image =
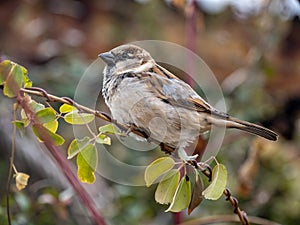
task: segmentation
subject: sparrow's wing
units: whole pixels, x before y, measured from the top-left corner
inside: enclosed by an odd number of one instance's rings
[[[217,126],[224,126],[231,128],[235,128],[249,132],[263,137],[270,140],[277,140],[278,136],[275,132],[261,126],[244,121],[239,120],[235,118],[231,117],[227,114],[219,111],[210,106],[207,102],[198,95],[188,84],[181,80],[171,73],[162,67],[158,65],[150,70],[151,71],[132,75],[132,76],[136,77],[136,76],[143,80],[148,87],[154,93],[165,102],[178,107],[181,107],[212,115],[207,117],[209,123],[213,124]]]
[[[186,83],[164,68],[158,65],[157,65],[151,69],[150,72],[145,72],[141,74],[145,82],[152,91],[160,98],[164,101],[173,105],[181,107],[186,108],[200,112],[205,112],[223,118],[228,118],[227,114],[218,111],[212,107],[203,99]]]

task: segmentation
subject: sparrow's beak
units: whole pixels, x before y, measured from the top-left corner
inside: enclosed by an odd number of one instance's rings
[[[115,59],[114,55],[110,52],[105,52],[98,55],[107,65],[113,65],[115,63]]]

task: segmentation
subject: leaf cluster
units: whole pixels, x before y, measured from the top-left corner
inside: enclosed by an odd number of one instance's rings
[[[211,200],[216,200],[221,197],[225,189],[227,181],[227,172],[226,167],[215,160],[216,164],[212,171],[212,179],[210,184],[204,190],[204,187],[200,170],[184,162],[177,163],[170,157],[164,157],[157,159],[147,166],[144,177],[147,186],[151,185],[160,178],[155,194],[155,200],[161,204],[170,204],[166,212],[178,212],[188,208],[188,212],[189,214],[202,202],[203,198]]]
[[[40,142],[48,142],[56,146],[64,145],[65,139],[57,133],[59,125],[58,119],[62,119],[69,124],[76,125],[87,125],[95,119],[95,115],[83,112],[69,104],[62,104],[60,107],[58,112],[47,102],[44,104],[39,103],[21,91],[25,88],[32,88],[32,83],[28,77],[28,73],[25,68],[9,60],[6,60],[0,63],[0,85],[3,85],[3,91],[4,95],[10,98],[17,98],[19,102],[22,101],[26,107],[20,107],[19,119],[16,119],[13,123],[19,130],[22,134],[25,128],[31,125],[33,132]],[[74,139],[70,144],[68,148],[68,159],[76,157],[76,161],[78,169],[77,173],[79,178],[82,182],[91,183],[95,181],[95,173],[98,163],[98,157],[96,143],[111,145],[111,138],[106,134],[113,134],[118,133],[111,123],[99,128],[99,133],[95,134],[91,132],[92,138],[88,137],[85,137],[81,139]],[[23,97],[18,97],[21,93]],[[14,108],[17,109],[18,105]]]

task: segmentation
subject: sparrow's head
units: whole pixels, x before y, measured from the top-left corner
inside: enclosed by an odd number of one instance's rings
[[[111,51],[99,54],[99,56],[106,64],[106,69],[108,73],[115,74],[120,74],[128,72],[134,72],[136,73],[146,71],[153,66],[155,63],[153,59],[149,53],[145,50],[137,46],[133,45],[121,45],[111,50]]]

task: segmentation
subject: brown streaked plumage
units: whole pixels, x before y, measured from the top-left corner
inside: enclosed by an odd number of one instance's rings
[[[219,126],[225,126],[229,128],[235,128],[252,133],[273,141],[277,140],[278,136],[275,132],[261,126],[234,118],[223,112],[221,112],[211,106],[194,91],[189,85],[161,66],[157,64],[147,51],[139,47],[132,45],[123,45],[113,49],[108,52],[98,55],[106,64],[104,71],[104,79],[102,92],[106,103],[110,109],[114,119],[121,123],[128,124],[133,124],[138,127],[149,132],[153,138],[173,148],[178,148],[180,157],[186,160],[193,158],[186,155],[184,148],[198,137],[202,133],[210,130],[212,125]]]

